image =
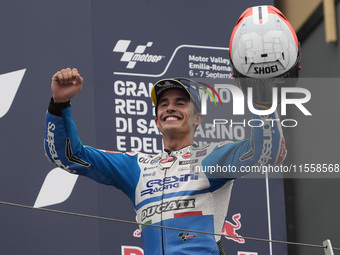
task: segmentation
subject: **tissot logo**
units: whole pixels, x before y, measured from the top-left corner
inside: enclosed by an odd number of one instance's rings
[[[0,118],[1,118],[7,113],[11,106],[13,102],[23,77],[25,73],[26,69],[16,71],[12,72],[3,74],[0,74]]]
[[[133,69],[135,66],[137,62],[142,62],[157,63],[164,58],[164,56],[158,55],[153,55],[148,53],[144,54],[145,50],[153,45],[153,42],[149,42],[145,45],[138,45],[135,49],[134,51],[127,51],[129,46],[131,42],[131,40],[119,40],[116,44],[113,50],[113,52],[118,52],[123,54],[120,60],[122,62],[126,62],[128,63],[126,67],[128,69]]]

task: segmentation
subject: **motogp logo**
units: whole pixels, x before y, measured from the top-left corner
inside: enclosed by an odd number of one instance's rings
[[[135,66],[137,62],[142,62],[157,63],[164,58],[164,56],[158,55],[144,54],[145,50],[153,45],[153,42],[149,42],[145,45],[138,45],[133,52],[127,51],[128,48],[131,42],[131,40],[119,40],[116,44],[113,50],[113,52],[123,53],[123,54],[120,60],[122,62],[126,62],[128,63],[126,67],[128,69],[133,69]]]

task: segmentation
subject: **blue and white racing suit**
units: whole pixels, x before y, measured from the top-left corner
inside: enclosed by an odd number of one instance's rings
[[[275,114],[260,117],[265,124],[252,130],[252,138],[238,142],[230,142],[212,143],[199,147],[189,146],[177,151],[165,151],[157,155],[151,155],[137,152],[129,153],[114,153],[84,146],[79,139],[69,104],[58,105],[51,102],[46,117],[45,151],[48,157],[55,165],[75,174],[86,176],[100,183],[111,185],[123,191],[131,200],[136,210],[138,222],[161,226],[216,233],[221,233],[227,212],[234,179],[245,173],[239,171],[246,166],[272,164],[283,162],[285,152],[285,146],[281,128],[276,121],[270,121],[278,118]],[[220,236],[216,236],[192,232],[189,234],[182,231],[148,226],[143,226],[142,231],[143,248],[146,255],[175,254],[223,254],[220,244]]]

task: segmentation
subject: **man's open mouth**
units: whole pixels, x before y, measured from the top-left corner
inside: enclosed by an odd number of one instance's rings
[[[175,121],[181,119],[179,117],[173,116],[167,116],[169,117],[165,117],[164,120],[165,121]]]

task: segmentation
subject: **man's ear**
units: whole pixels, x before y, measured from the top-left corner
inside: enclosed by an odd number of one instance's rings
[[[194,124],[197,126],[198,125],[203,121],[204,117],[201,113],[197,113],[196,115],[195,113],[194,120]]]
[[[158,121],[158,117],[155,117],[155,121],[157,128],[159,128]]]

